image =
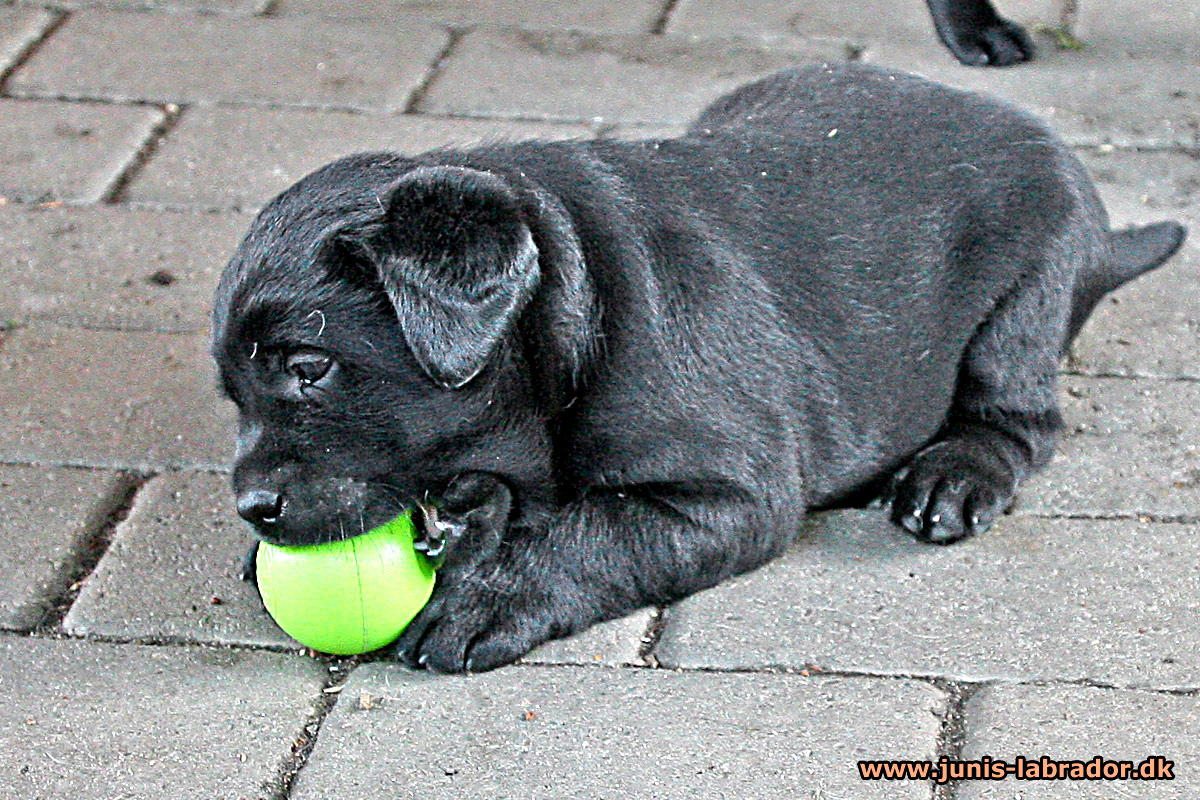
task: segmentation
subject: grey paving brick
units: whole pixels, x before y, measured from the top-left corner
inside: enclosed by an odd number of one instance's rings
[[[492,27],[559,28],[628,33],[651,33],[664,6],[664,0],[578,0],[568,3],[552,0],[389,0],[382,2],[371,0],[280,0],[275,11],[281,15],[309,13],[340,17],[391,18],[410,15],[441,24],[458,27],[482,25]]]
[[[0,562],[6,566],[0,574],[0,627],[23,630],[37,626],[56,600],[66,589],[90,536],[100,529],[129,486],[128,480],[118,473],[106,471],[51,469],[21,466],[0,466]]]
[[[390,116],[253,109],[197,108],[188,111],[125,192],[125,200],[185,207],[252,208],[260,205],[309,172],[338,157],[356,152],[383,150],[417,153],[447,144],[465,144],[485,139],[556,138],[591,137],[588,126],[506,121],[456,120],[407,115]],[[230,140],[239,142],[237,148],[229,148]]]
[[[773,44],[679,37],[647,37],[523,31],[496,32],[482,31],[464,37],[418,106],[422,111],[465,116],[561,120],[661,123],[684,123],[718,95],[753,78],[793,63],[844,59],[845,52],[839,43],[782,42]]]
[[[171,473],[151,480],[138,494],[129,516],[121,523],[111,545],[84,586],[63,622],[64,631],[77,636],[97,635],[146,641],[184,641],[246,646],[300,647],[276,627],[266,614],[252,586],[240,580],[241,563],[254,537],[235,513],[228,476],[200,473]],[[642,611],[537,649],[525,659],[534,664],[637,664],[640,641],[650,622],[650,611]]]
[[[42,202],[61,201],[75,203],[99,201],[131,163],[164,115],[157,109],[141,107],[123,107],[86,103],[41,102],[0,99],[0,118],[5,144],[0,150],[0,201]]]
[[[48,10],[33,8],[0,7],[0,75],[13,67],[18,59],[30,45],[43,35],[55,18],[54,14]]]
[[[963,758],[980,759],[985,755],[1015,764],[1016,758],[1089,761],[1098,755],[1108,760],[1128,760],[1137,765],[1153,754],[1174,761],[1174,781],[1076,781],[1066,780],[1020,781],[1010,778],[1002,782],[965,781],[958,784],[955,797],[967,800],[986,798],[1020,800],[1084,798],[1110,798],[1114,800],[1184,800],[1200,794],[1200,779],[1194,766],[1200,759],[1200,699],[1194,696],[1181,696],[1085,687],[997,685],[983,688],[968,701],[965,711],[966,735]]]
[[[843,38],[863,43],[883,38],[890,40],[900,39],[922,46],[932,54],[942,47],[936,36],[927,6],[919,2],[897,2],[893,0],[855,0],[854,5],[778,0],[755,2],[752,12],[737,0],[680,0],[670,17],[667,32],[714,36],[732,35],[769,37],[790,36]],[[1026,24],[1057,22],[1061,4],[1056,0],[1009,0],[1003,4],[1002,13],[1007,17]]]
[[[643,640],[656,618],[652,609],[643,609],[625,617],[600,624],[566,639],[551,641],[536,648],[522,659],[523,663],[554,665],[570,664],[579,665],[591,664],[611,666],[642,665],[641,651]]]
[[[0,320],[24,322],[43,320],[62,325],[121,330],[202,331],[208,330],[212,294],[221,270],[250,223],[250,217],[231,214],[198,214],[143,211],[117,206],[46,208],[12,205],[0,207],[0,226],[5,232],[0,254]]]
[[[1200,84],[1200,62],[1180,62],[1163,53],[1137,57],[1111,49],[1089,48],[1075,52],[1043,47],[1036,62],[1013,69],[993,70],[962,67],[944,53],[934,53],[909,44],[884,40],[868,45],[863,57],[866,61],[914,72],[962,88],[986,92],[1007,99],[1047,120],[1066,140],[1081,145],[1111,144],[1128,147],[1159,147],[1194,146],[1200,142],[1200,93],[1194,89]]]
[[[120,798],[127,800],[246,798],[266,795],[320,693],[324,669],[306,659],[270,654],[213,650],[126,646],[8,637],[0,638],[0,778],[6,796],[29,798]]]
[[[77,636],[97,635],[148,641],[185,641],[235,645],[299,647],[270,621],[252,585],[240,580],[241,563],[255,537],[236,515],[228,476],[199,473],[171,473],[151,480],[138,494],[129,516],[121,523],[107,552],[84,584],[77,599],[63,621],[64,631]]]
[[[1194,225],[1200,221],[1200,153],[1186,150],[1134,151],[1107,146],[1083,148],[1078,153],[1088,169],[1116,225],[1151,222],[1163,219],[1180,219]]]
[[[1200,248],[1194,239],[1171,261],[1156,272],[1122,288],[1100,304],[1072,346],[1068,367],[1075,372],[1105,375],[1199,378],[1200,365],[1195,356],[1200,340],[1200,312],[1195,301],[1200,295]]]
[[[912,681],[861,679],[813,679],[792,675],[677,674],[658,670],[512,668],[467,678],[436,678],[374,663],[355,670],[327,721],[292,796],[298,800],[333,797],[349,800],[379,796],[437,798],[484,797],[559,798],[563,797],[746,798],[927,798],[928,784],[863,783],[855,763],[862,758],[929,758],[934,751],[944,699],[933,687]]]
[[[1053,462],[1045,471],[1029,479],[1020,492],[1017,508],[1024,513],[1076,516],[1144,516],[1160,519],[1200,519],[1200,384],[1182,381],[1124,380],[1063,377],[1062,403],[1066,425]]]
[[[213,368],[207,354],[207,334],[176,335],[80,330],[33,325],[5,334],[0,353],[0,461],[156,470],[184,467],[224,469],[231,454],[235,428],[232,404],[218,398]]]
[[[381,21],[370,22],[267,18],[234,19],[230,17],[83,11],[73,15],[8,82],[9,91],[20,96],[76,97],[185,103],[238,103],[350,109],[401,110],[445,45],[448,33],[423,24],[394,25]]]
[[[1195,356],[1200,344],[1200,322],[1195,298],[1200,297],[1200,156],[1183,152],[1138,153],[1088,150],[1083,155],[1117,227],[1175,218],[1190,227],[1190,235],[1181,252],[1157,271],[1121,289],[1099,307],[1074,344],[1069,365],[1072,370],[1089,373],[1134,376],[1200,377],[1200,367]]]
[[[1140,54],[1152,53],[1166,55],[1178,60],[1200,62],[1200,9],[1194,3],[1166,2],[1146,2],[1142,0],[1104,0],[1100,2],[1079,2],[1072,31],[1085,47],[1100,49],[1111,49]]]
[[[89,9],[114,9],[138,11],[158,11],[209,14],[224,14],[244,16],[263,12],[270,4],[270,0],[53,0],[53,7],[72,10]],[[16,0],[16,4],[39,5],[43,0]]]
[[[757,669],[773,665],[883,674],[940,676],[966,680],[1088,680],[1122,686],[1192,687],[1200,685],[1200,576],[1194,566],[1200,554],[1196,525],[1035,518],[1021,515],[1002,518],[989,533],[945,548],[918,543],[887,521],[883,511],[844,511],[820,515],[810,522],[801,541],[777,562],[672,606],[656,654],[662,665],[693,668]]]

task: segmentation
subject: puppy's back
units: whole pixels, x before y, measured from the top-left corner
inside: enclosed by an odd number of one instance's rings
[[[711,133],[718,129],[757,127],[789,131],[792,135],[820,137],[829,135],[829,131],[868,127],[885,134],[905,131],[931,139],[965,133],[986,135],[997,127],[1027,128],[1052,136],[1049,127],[1035,117],[1002,100],[982,94],[960,90],[911,74],[863,64],[821,64],[784,69],[736,90],[714,101],[689,128],[689,133]]]

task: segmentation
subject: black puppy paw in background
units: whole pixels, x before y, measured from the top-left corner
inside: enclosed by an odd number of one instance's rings
[[[1021,26],[1001,17],[987,0],[927,0],[938,36],[960,62],[969,66],[1009,66],[1031,60],[1035,53],[1031,39]]]

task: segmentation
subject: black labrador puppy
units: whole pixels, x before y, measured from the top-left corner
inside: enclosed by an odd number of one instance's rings
[[[717,100],[681,138],[649,141],[520,142],[407,156],[370,152],[341,159],[299,181],[263,209],[223,275],[215,300],[214,351],[225,391],[242,413],[234,480],[238,510],[268,542],[302,544],[348,537],[382,523],[407,507],[425,510],[424,547],[446,553],[434,597],[395,646],[408,662],[444,671],[483,670],[512,661],[541,642],[651,604],[666,604],[772,559],[794,541],[806,510],[865,501],[887,491],[893,520],[921,539],[944,544],[983,530],[1006,508],[1020,479],[1049,460],[1060,421],[1055,392],[1059,358],[1102,294],[1162,262],[1182,243],[1183,229],[1171,222],[1114,234],[1082,166],[1045,125],[1009,105],[910,76],[863,66],[821,66],[783,71]]]
[[[1018,25],[1001,17],[988,0],[926,0],[939,38],[962,64],[973,66],[1007,66],[1030,60],[1034,54],[1033,44],[1026,32]]]

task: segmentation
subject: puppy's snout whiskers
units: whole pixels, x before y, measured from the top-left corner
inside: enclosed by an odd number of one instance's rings
[[[379,481],[373,481],[372,485],[386,494],[397,502],[401,509],[415,509],[420,505],[421,501],[417,499],[415,495],[387,482]]]

